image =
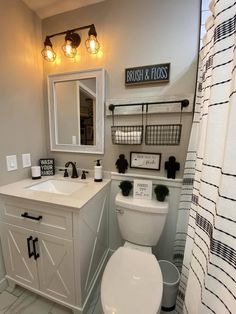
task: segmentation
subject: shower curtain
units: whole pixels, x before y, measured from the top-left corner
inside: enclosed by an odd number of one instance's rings
[[[181,268],[183,253],[184,253],[180,284],[176,306],[176,312],[194,314],[215,313],[219,314],[236,313],[236,36],[236,0],[215,0],[210,3],[211,14],[206,23],[206,34],[203,47],[200,54],[198,82],[195,111],[193,125],[187,157],[180,203],[174,254],[174,259],[177,265]]]

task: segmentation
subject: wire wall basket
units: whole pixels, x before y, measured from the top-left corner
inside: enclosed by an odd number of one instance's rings
[[[113,144],[122,145],[141,145],[143,140],[143,128],[144,130],[143,123],[143,105],[142,107],[142,124],[140,125],[133,125],[119,126],[115,126],[114,117],[114,110],[113,108],[112,115],[113,121],[113,125],[111,128],[112,142]]]
[[[145,144],[148,145],[178,145],[180,144],[182,125],[180,124],[167,124],[165,125],[146,125],[145,134]]]
[[[143,134],[143,126],[141,125],[137,125],[135,126],[113,126],[111,127],[112,141],[113,144],[130,145],[140,145],[142,144]]]
[[[148,145],[179,145],[180,143],[182,127],[181,121],[182,119],[182,115],[183,103],[181,102],[180,120],[179,124],[163,124],[149,125],[147,119],[148,121],[148,104],[146,107],[146,118],[145,137],[145,144]]]

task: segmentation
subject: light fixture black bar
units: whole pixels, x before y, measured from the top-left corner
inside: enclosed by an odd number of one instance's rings
[[[88,25],[72,29],[57,33],[47,36],[49,38],[55,37],[56,36],[63,35],[69,32],[73,32],[77,31],[91,28],[94,24],[89,24],[91,25]]]
[[[142,106],[142,109],[145,104],[148,108],[149,105],[168,104],[181,103],[181,109],[188,106],[189,104],[189,100],[187,99],[182,100],[170,101],[153,102],[138,103],[128,104],[116,104],[118,105],[111,104],[109,105],[109,109],[110,111],[114,111],[115,107],[128,106]]]

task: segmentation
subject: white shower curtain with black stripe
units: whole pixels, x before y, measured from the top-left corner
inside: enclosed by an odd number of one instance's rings
[[[206,25],[207,33],[204,39],[204,45],[200,55],[200,64],[198,91],[196,101],[196,110],[192,133],[196,133],[193,149],[188,153],[186,165],[188,168],[188,162],[195,166],[193,185],[193,190],[189,187],[190,194],[183,191],[181,198],[176,240],[179,247],[183,244],[186,231],[187,234],[181,278],[176,308],[176,312],[194,314],[215,313],[219,314],[236,313],[236,66],[236,0],[213,0],[210,5],[212,16],[208,18]],[[175,250],[175,260],[181,259],[181,251]],[[186,174],[182,183],[187,183],[193,176]],[[188,226],[185,225],[186,217],[188,218]],[[188,199],[191,194],[192,200]]]

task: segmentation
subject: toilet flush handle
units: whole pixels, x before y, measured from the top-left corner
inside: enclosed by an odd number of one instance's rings
[[[115,209],[116,213],[119,214],[124,214],[124,210],[120,209]]]

